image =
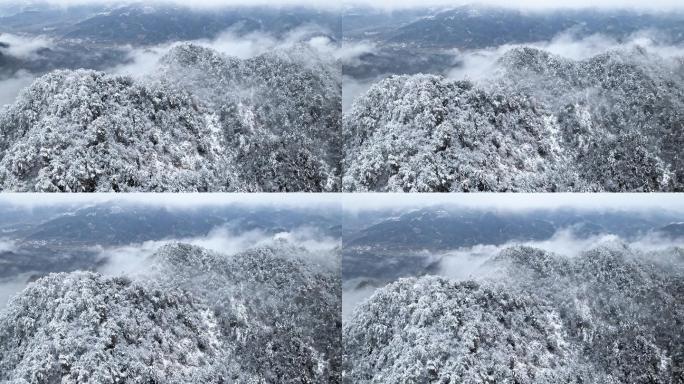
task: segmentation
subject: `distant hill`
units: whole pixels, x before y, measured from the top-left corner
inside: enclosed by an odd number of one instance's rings
[[[114,44],[149,45],[182,40],[210,39],[229,28],[239,35],[255,32],[281,36],[295,29],[314,24],[328,31],[331,37],[339,40],[341,36],[339,17],[335,12],[303,7],[262,7],[254,6],[232,7],[227,6],[208,9],[159,4],[134,3],[125,5],[116,5],[56,7],[45,4],[38,4],[0,16],[0,31],[47,34],[62,39],[81,39],[100,44]]]
[[[522,11],[510,8],[500,8],[481,6],[464,6],[438,12],[400,26],[386,34],[386,40],[393,42],[411,43],[426,46],[456,47],[462,49],[494,47],[505,44],[515,44],[549,40],[568,29],[572,29],[580,36],[600,34],[618,39],[623,39],[638,31],[652,29],[658,30],[671,37],[674,43],[684,41],[683,14],[677,12],[669,13],[646,12],[625,10],[568,9],[544,11]]]
[[[684,223],[679,222],[677,223],[672,223],[662,227],[656,230],[656,233],[672,239],[680,239],[684,238]]]

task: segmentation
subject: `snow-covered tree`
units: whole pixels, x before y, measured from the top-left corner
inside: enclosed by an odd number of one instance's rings
[[[344,326],[344,383],[600,383],[681,383],[684,360],[682,317],[684,313],[684,261],[682,249],[643,253],[615,244],[592,249],[572,259],[529,247],[517,247],[506,249],[483,265],[475,281],[451,281],[440,277],[404,278],[378,290],[370,299],[358,306]]]
[[[684,183],[684,166],[681,156],[684,134],[681,111],[684,106],[684,75],[677,64],[641,49],[630,51],[613,51],[580,61],[565,59],[534,48],[514,48],[499,59],[497,70],[484,80],[475,83],[425,75],[393,76],[377,83],[356,100],[343,119],[344,145],[344,166],[343,189],[349,191],[659,191],[682,190]]]
[[[209,49],[189,44],[179,44],[163,57],[156,72],[144,81],[92,71],[55,71],[38,79],[20,94],[15,103],[0,111],[0,189],[11,191],[329,191],[339,189],[341,149],[341,91],[339,67],[335,61],[300,47],[287,54],[276,51],[246,60],[228,57]]]
[[[130,277],[106,277],[96,273],[82,272],[51,274],[32,283],[0,312],[0,382],[23,383],[329,383],[341,383],[341,285],[338,271],[315,263],[316,258],[303,249],[282,243],[230,255],[225,255],[189,245],[171,244],[163,247],[146,261],[145,273]]]

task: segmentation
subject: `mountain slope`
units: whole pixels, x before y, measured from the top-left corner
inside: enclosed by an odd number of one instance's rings
[[[603,190],[614,191],[645,190],[681,190],[684,183],[684,164],[681,158],[681,148],[684,143],[684,121],[680,112],[684,104],[684,77],[679,59],[669,59],[639,47],[631,49],[610,51],[584,60],[570,60],[531,48],[517,48],[506,53],[500,60],[501,73],[498,81],[492,86],[496,89],[519,90],[543,101],[556,117],[561,128],[562,142],[573,151],[583,178],[593,180]]]
[[[438,76],[426,75],[393,76],[378,83],[356,101],[344,118],[345,156],[344,189],[350,191],[519,191],[573,189],[576,177],[565,175],[560,163],[566,163],[567,159],[558,146],[554,132],[557,127],[551,116],[533,99],[523,94],[492,93],[475,87],[471,83],[450,81]]]
[[[108,75],[92,71],[56,71],[40,78],[20,95],[17,101],[0,112],[0,189],[13,191],[318,191],[339,189],[339,115],[340,85],[334,63],[320,59],[313,52],[282,54],[276,52],[243,61],[192,45],[182,45],[175,48],[163,59],[156,77],[138,81],[128,77]],[[203,78],[200,74],[209,71]]]
[[[479,281],[456,282],[437,277],[401,279],[379,290],[366,302],[358,306],[344,328],[345,354],[345,383],[389,383],[401,381],[468,382],[581,383],[592,382],[675,383],[683,380],[679,370],[683,361],[681,316],[684,312],[682,276],[684,272],[681,249],[642,254],[618,245],[591,250],[575,258],[566,258],[528,247],[507,248],[484,266]]]
[[[324,265],[318,265],[307,251],[284,244],[252,250],[229,256],[182,244],[172,244],[162,248],[148,259],[146,271],[134,279],[106,277],[91,273],[52,274],[35,282],[10,302],[0,315],[0,381],[35,383],[57,381],[71,383],[90,381],[113,383],[122,381],[184,383],[339,382],[341,354],[340,285],[338,273]]]
[[[156,76],[164,80],[173,79],[179,87],[196,95],[215,111],[227,147],[236,151],[235,164],[248,183],[259,185],[266,190],[280,190],[284,187],[290,190],[335,189],[340,174],[341,146],[340,126],[341,122],[341,75],[338,64],[331,58],[322,56],[306,46],[295,46],[287,52],[272,52],[245,60],[240,60],[219,54],[213,50],[190,44],[179,44],[161,59],[161,72]]]
[[[317,258],[305,250],[286,244],[249,250],[227,257],[187,245],[177,244],[160,249],[152,258],[155,264],[153,269],[164,284],[193,292],[205,302],[220,319],[219,327],[222,333],[236,347],[236,359],[243,368],[257,372],[269,382],[339,382],[341,358],[341,285],[338,272],[311,262]]]
[[[498,70],[485,81],[474,83],[424,75],[390,77],[376,84],[364,95],[358,98],[343,120],[345,148],[343,189],[353,191],[669,191],[684,189],[684,166],[680,154],[684,136],[680,111],[684,103],[684,79],[676,70],[677,63],[640,49],[635,52],[608,52],[590,59],[576,62],[532,48],[515,48],[499,59]]]
[[[220,352],[220,345],[217,340],[215,318],[198,307],[193,299],[180,291],[164,291],[138,284],[122,278],[107,278],[91,273],[52,274],[29,286],[0,316],[0,380],[31,383],[46,382],[65,382],[72,383],[89,382],[112,383],[128,380],[143,382],[158,380],[177,383],[190,382],[197,379],[216,383],[217,377],[208,368]]]
[[[188,94],[176,93],[164,86],[157,87],[135,84],[131,78],[107,75],[97,72],[80,70],[76,71],[57,71],[42,77],[22,93],[18,100],[0,116],[0,126],[3,136],[0,146],[0,183],[5,190],[28,191],[71,191],[75,192],[144,190],[159,191],[203,190],[229,185],[227,172],[219,170],[224,155],[211,141],[211,128],[197,111],[198,107]]]

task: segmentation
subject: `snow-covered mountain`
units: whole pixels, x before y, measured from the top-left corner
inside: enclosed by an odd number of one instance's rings
[[[339,273],[327,266],[316,264],[306,250],[284,244],[254,249],[233,255],[223,255],[188,245],[172,244],[165,246],[147,260],[146,272],[132,278],[103,276],[98,274],[81,272],[53,274],[37,280],[11,301],[0,314],[0,381],[28,383],[58,382],[67,383],[94,382],[103,383],[134,382],[197,383],[340,383],[341,351],[340,286]]]
[[[598,383],[676,383],[682,380],[680,367],[684,364],[682,317],[684,313],[683,291],[684,260],[681,248],[643,254],[616,244],[591,250],[575,258],[567,258],[529,247],[508,248],[482,267],[482,278],[475,281],[452,281],[439,277],[405,278],[380,289],[367,301],[357,307],[344,327],[345,360],[343,383],[443,382]]]
[[[188,43],[172,49],[161,61],[157,75],[144,80],[83,70],[53,72],[40,78],[22,92],[15,103],[0,111],[0,189],[11,191],[320,191],[339,189],[340,165],[340,75],[332,58],[316,57],[312,51],[293,49],[289,53],[275,52],[242,61]]]
[[[640,48],[623,51],[612,51],[584,60],[577,61],[556,56],[535,48],[515,48],[506,53],[498,62],[497,69],[484,81],[457,81],[434,75],[392,76],[377,83],[356,101],[345,115],[343,125],[345,147],[343,189],[349,191],[598,191],[678,191],[684,189],[684,165],[681,158],[681,149],[684,142],[683,120],[680,112],[684,104],[684,83],[681,60],[665,58]]]

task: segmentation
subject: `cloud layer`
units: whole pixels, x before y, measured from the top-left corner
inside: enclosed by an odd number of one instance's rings
[[[309,257],[308,261],[332,271],[339,269],[339,260],[334,250],[341,245],[341,240],[324,234],[315,228],[302,227],[289,231],[274,234],[259,230],[254,230],[242,233],[238,233],[226,227],[217,227],[205,236],[186,238],[171,238],[130,244],[114,247],[104,247],[98,246],[90,249],[95,260],[99,260],[101,264],[97,271],[104,274],[116,276],[124,275],[132,277],[145,277],[148,273],[151,261],[149,257],[161,247],[170,243],[184,243],[199,246],[229,256],[252,248],[277,244],[284,241],[291,245],[304,248],[309,252],[301,254]],[[20,275],[0,280],[0,310],[5,306],[10,298],[25,288],[32,274],[25,273]],[[15,250],[14,241],[0,238],[0,252]]]
[[[653,252],[662,251],[676,247],[684,247],[684,243],[680,240],[675,240],[663,238],[656,234],[647,234],[636,239],[629,241],[612,234],[603,234],[587,237],[577,237],[570,229],[563,229],[556,232],[551,238],[541,241],[512,241],[501,245],[483,244],[451,250],[437,254],[425,256],[439,261],[439,267],[435,274],[455,280],[475,280],[485,278],[497,278],[497,272],[485,267],[486,263],[505,249],[514,246],[527,246],[551,252],[564,257],[575,257],[586,251],[602,246],[611,247],[621,247],[626,246],[637,252]],[[347,319],[358,305],[372,296],[379,287],[370,284],[361,288],[357,287],[357,281],[348,281],[343,292],[343,319]],[[660,260],[653,259],[654,264]],[[660,262],[669,263],[666,259]]]
[[[627,246],[634,251],[646,252],[661,251],[671,248],[684,246],[681,240],[675,240],[663,238],[655,234],[647,234],[633,240],[629,241],[612,234],[603,234],[587,237],[578,237],[570,230],[564,229],[556,232],[551,238],[541,241],[512,241],[501,245],[481,244],[471,247],[461,248],[443,253],[438,256],[441,260],[439,274],[457,280],[464,280],[483,277],[487,270],[481,268],[488,260],[497,255],[504,249],[515,246],[527,246],[547,251],[565,257],[575,257],[586,251],[602,246],[613,247]]]
[[[0,310],[2,310],[8,303],[10,299],[18,293],[22,291],[28,284],[27,282],[29,278],[29,274],[22,274],[24,275],[17,276],[10,278],[4,279],[0,279]]]
[[[25,36],[7,33],[0,33],[0,42],[10,45],[7,47],[0,47],[0,51],[2,54],[12,56],[19,59],[27,60],[35,58],[36,53],[41,49],[48,48],[54,45],[54,41],[48,37],[42,36]]]
[[[268,33],[257,32],[241,35],[229,29],[211,39],[192,40],[188,42],[215,50],[226,55],[243,59],[247,59],[276,50],[288,51],[297,45],[307,46],[322,56],[343,62],[354,62],[361,55],[374,49],[370,43],[364,42],[339,44],[330,38],[333,33],[315,24],[310,24],[291,30],[280,38]],[[173,47],[181,42],[176,42],[147,47],[119,47],[126,51],[126,63],[114,66],[104,70],[104,72],[141,78],[154,74],[158,66],[159,59],[167,53]],[[22,89],[30,85],[37,76],[26,71],[20,71],[7,78],[0,80],[0,105],[11,104]],[[35,54],[36,50],[51,41],[40,36],[33,41],[25,49],[16,49],[16,53],[27,56]],[[7,35],[0,35],[0,42]]]
[[[17,248],[15,242],[10,239],[4,239],[0,238],[0,253],[3,252],[7,252],[12,251]]]
[[[148,241],[140,244],[129,244],[124,246],[109,248],[96,248],[99,258],[106,261],[98,272],[111,275],[130,275],[145,274],[146,269],[150,256],[162,246],[169,243],[184,243],[198,246],[227,255],[232,255],[251,248],[272,245],[280,241],[284,241],[306,249],[321,257],[312,262],[333,268],[336,262],[329,254],[335,247],[340,246],[340,240],[322,234],[314,228],[303,227],[287,232],[281,232],[274,235],[260,230],[254,230],[242,233],[236,233],[229,228],[221,227],[213,230],[205,236],[186,238]]]
[[[661,36],[658,32],[646,30],[635,33],[623,41],[599,34],[581,37],[576,34],[572,29],[556,36],[553,40],[521,44],[506,44],[493,48],[456,52],[456,57],[462,64],[448,72],[448,77],[457,80],[467,79],[474,81],[484,81],[496,75],[498,68],[497,62],[504,54],[512,49],[520,47],[530,47],[537,48],[562,57],[574,60],[584,60],[609,51],[628,51],[638,48],[644,49],[665,59],[679,58],[684,57],[684,46],[668,44],[666,36]]]
[[[54,41],[48,37],[42,36],[24,36],[6,33],[0,33],[0,42],[9,46],[0,46],[0,55],[7,56],[22,61],[27,61],[35,59],[39,50],[50,47],[54,45]],[[0,75],[0,107],[7,104],[11,104],[14,101],[20,90],[30,85],[36,76],[24,70],[20,70],[14,73],[8,74],[4,77]]]
[[[645,30],[637,32],[622,40],[600,34],[596,34],[588,36],[579,36],[575,30],[571,29],[558,35],[549,41],[542,41],[519,44],[507,44],[485,49],[481,49],[449,52],[459,64],[456,68],[444,68],[442,74],[454,80],[469,80],[485,84],[501,72],[497,61],[505,54],[512,49],[520,47],[534,47],[565,58],[575,60],[584,60],[606,52],[618,50],[628,52],[637,48],[641,48],[666,60],[677,59],[684,57],[684,45],[670,44],[669,37],[653,30]],[[349,76],[343,76],[343,111],[348,111],[355,99],[362,95],[375,83],[382,78],[368,79],[356,79]],[[366,43],[358,43],[366,48],[353,59],[357,59],[362,53],[373,52],[374,46]]]

